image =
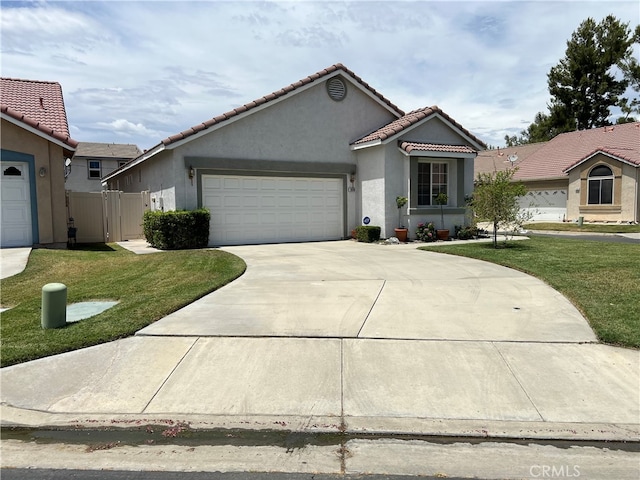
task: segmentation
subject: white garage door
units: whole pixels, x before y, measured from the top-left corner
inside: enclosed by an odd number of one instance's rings
[[[1,205],[1,247],[31,246],[33,242],[32,237],[31,208],[28,164],[24,163],[14,163],[2,162]]]
[[[519,198],[521,208],[529,212],[532,216],[531,220],[544,221],[563,221],[566,216],[567,190],[563,189],[558,189],[554,190],[530,190],[524,197]]]
[[[203,175],[202,180],[202,191],[203,206],[209,209],[211,213],[210,236],[209,241],[210,245],[229,245],[332,240],[343,238],[343,184],[341,179],[283,177],[253,176],[225,176]]]

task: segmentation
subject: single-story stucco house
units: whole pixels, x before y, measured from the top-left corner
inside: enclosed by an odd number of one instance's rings
[[[392,237],[400,222],[408,228],[411,236],[420,222],[430,221],[440,223],[440,209],[432,200],[441,191],[448,195],[448,204],[444,207],[446,227],[453,231],[453,227],[466,221],[465,197],[473,192],[474,158],[486,145],[435,105],[405,113],[342,64],[336,64],[270,94],[169,137],[103,179],[107,188],[131,192],[150,190],[152,209],[172,210],[205,207],[211,210],[210,245],[223,245],[340,239],[349,237],[352,229],[364,223],[380,226],[382,237]],[[399,211],[396,204],[397,196],[409,197],[408,205]]]
[[[60,83],[6,78],[0,78],[1,150],[1,247],[29,246],[36,244],[46,244],[63,243],[67,241],[67,217],[65,199],[65,162],[73,155],[78,143],[70,137],[62,90]]]
[[[513,178],[524,183],[528,191],[526,196],[521,199],[521,207],[530,211],[535,221],[577,221],[581,216],[584,221],[603,222],[640,222],[640,121],[561,134],[547,142],[523,145],[480,152],[475,161],[475,174],[511,168],[518,168]]]
[[[69,166],[66,182],[66,190],[77,192],[98,192],[103,189],[101,179],[105,176],[126,164],[130,160],[139,156],[142,152],[135,144],[101,143],[97,142],[79,142],[75,153]]]

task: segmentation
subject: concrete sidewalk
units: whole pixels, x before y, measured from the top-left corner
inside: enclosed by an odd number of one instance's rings
[[[640,352],[600,345],[582,315],[564,298],[542,282],[518,272],[480,261],[415,250],[415,245],[370,245],[347,241],[337,242],[231,247],[224,249],[243,257],[249,266],[242,278],[140,331],[135,337],[1,369],[1,424],[33,426],[122,426],[184,421],[194,428],[280,429],[302,431],[407,433],[430,435],[637,441],[640,434]]]

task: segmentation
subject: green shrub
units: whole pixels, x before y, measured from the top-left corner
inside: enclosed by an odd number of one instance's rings
[[[455,225],[455,237],[460,240],[466,240],[474,238],[479,235],[479,229],[475,226],[463,226]]]
[[[175,250],[182,249],[203,248],[207,246],[209,241],[210,212],[206,209],[199,209],[191,211],[148,211],[144,213],[143,229],[146,240],[152,247],[164,250]]]
[[[377,226],[367,226],[360,226],[356,227],[356,239],[360,242],[370,243],[380,241],[381,227]]]

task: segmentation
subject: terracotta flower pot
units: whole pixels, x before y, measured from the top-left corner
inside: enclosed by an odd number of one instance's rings
[[[401,242],[405,242],[407,241],[408,229],[404,228],[395,228],[394,230],[396,238]]]
[[[436,235],[438,240],[448,240],[449,238],[449,230],[447,229],[440,229],[436,230]]]

